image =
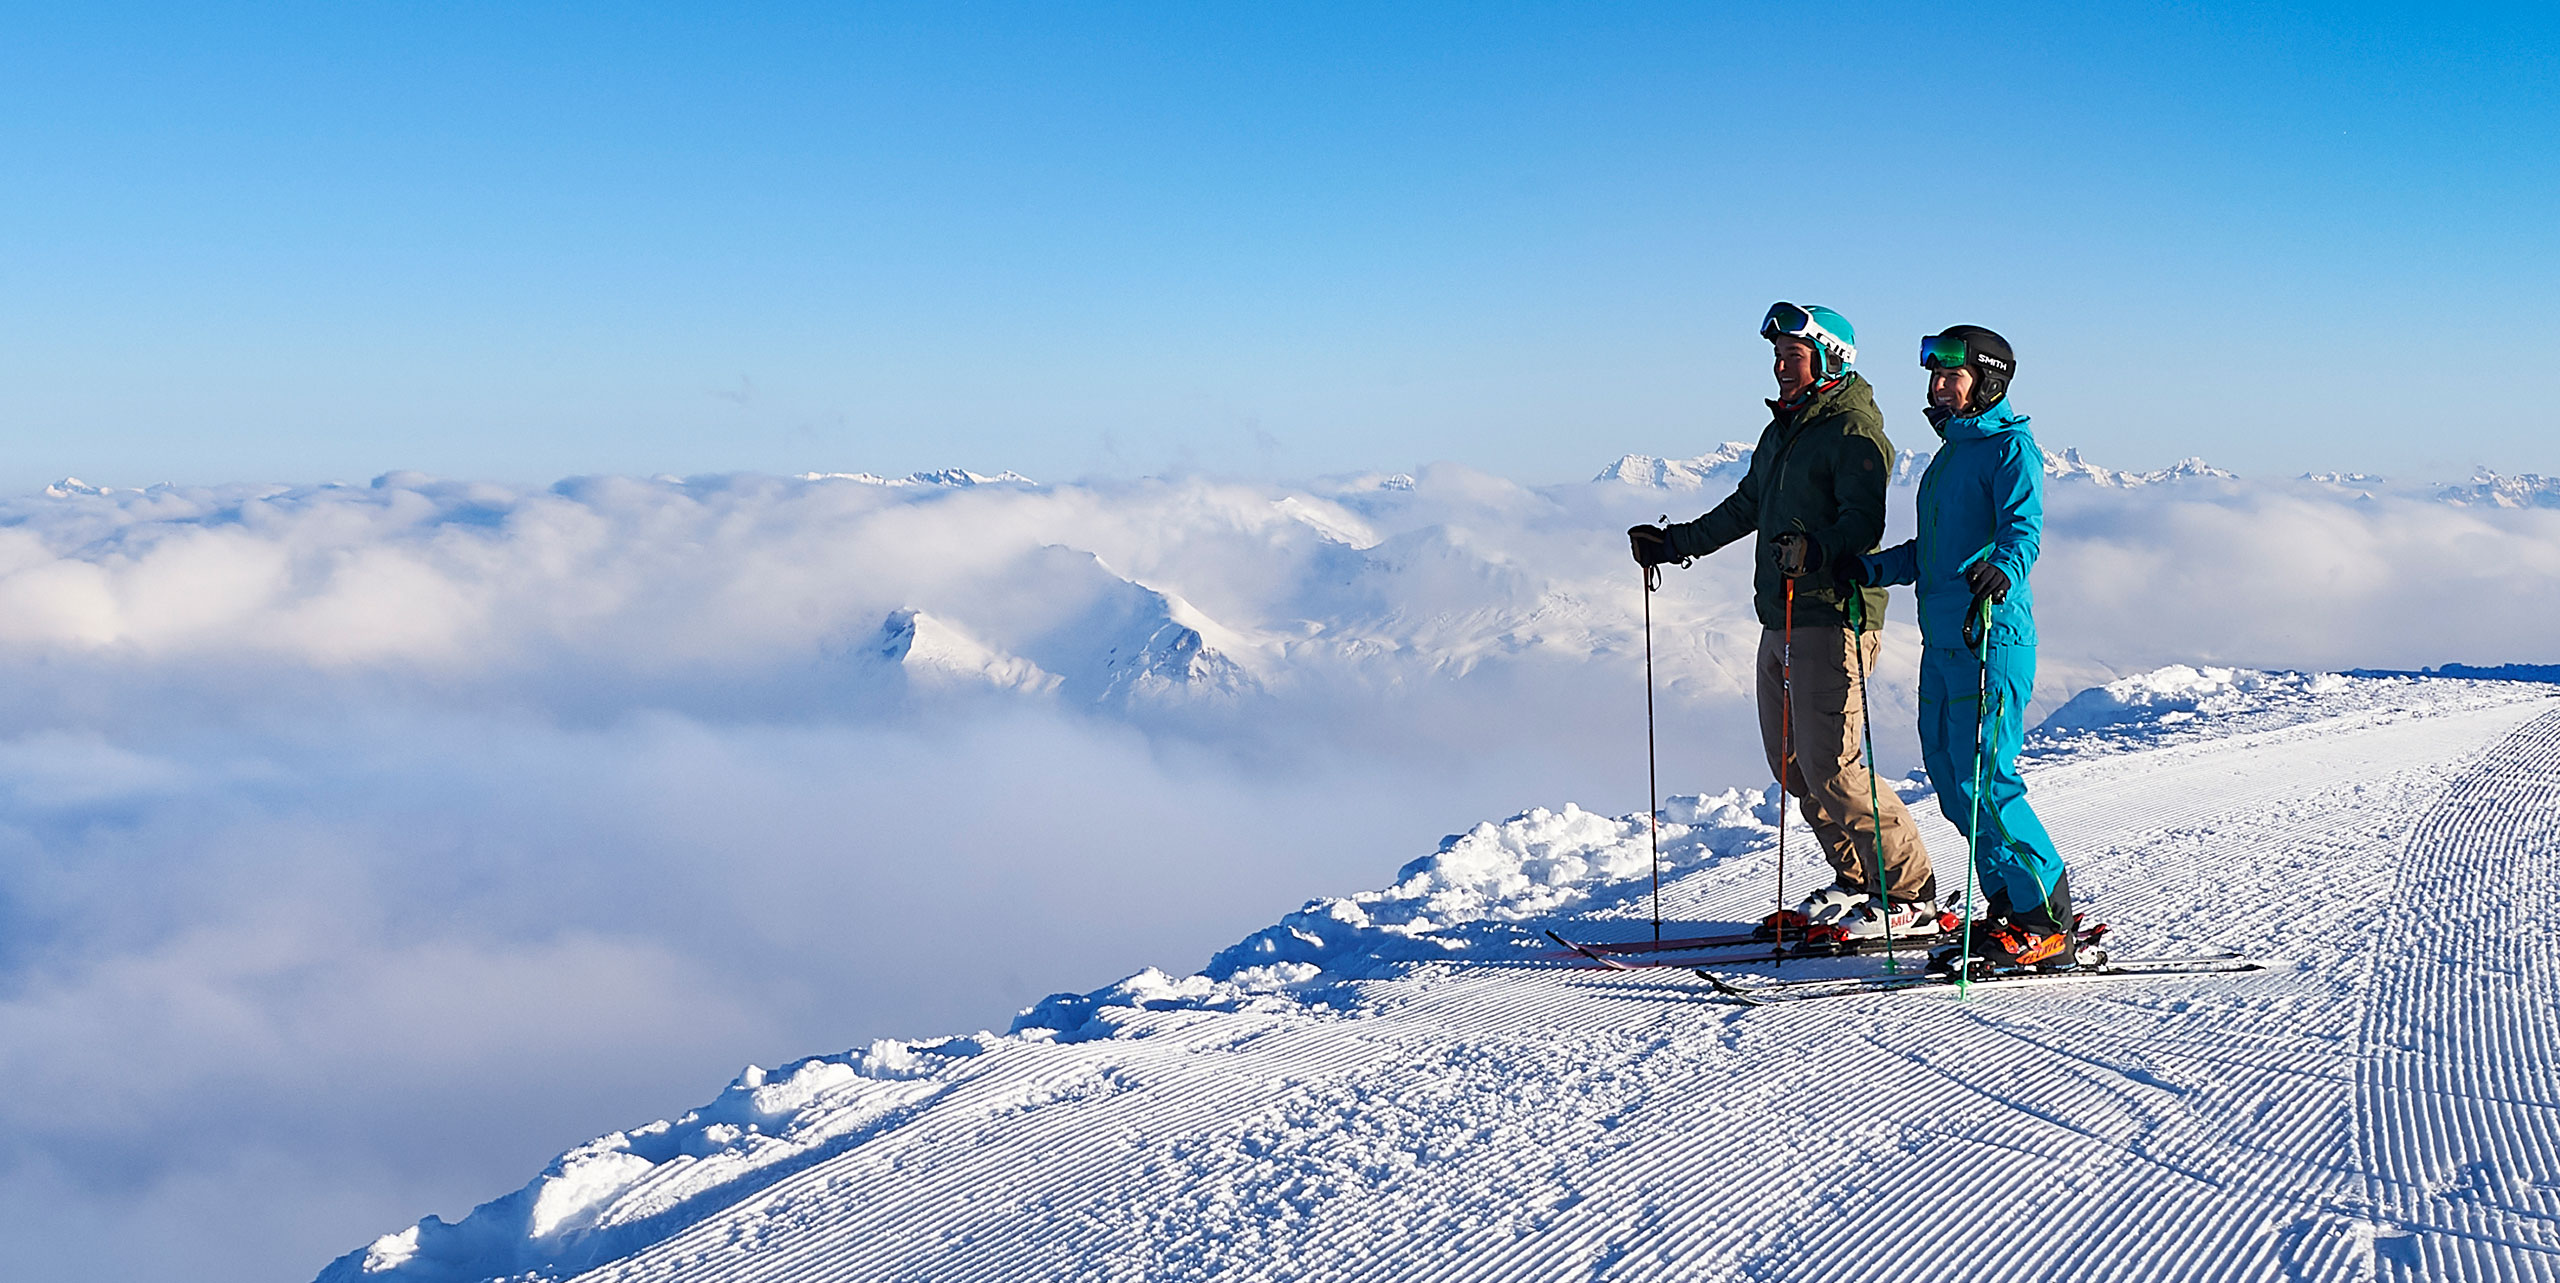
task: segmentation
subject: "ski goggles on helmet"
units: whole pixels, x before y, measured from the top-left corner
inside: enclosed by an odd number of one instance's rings
[[[1966,368],[1971,354],[1967,341],[1963,337],[1944,335],[1925,337],[1921,342],[1920,363],[1924,369],[1940,371],[1953,371]]]
[[[1846,336],[1836,334],[1825,326],[1810,309],[1782,301],[1772,305],[1766,314],[1759,332],[1762,338],[1792,337],[1811,343],[1838,356],[1844,364],[1854,359],[1855,348]]]

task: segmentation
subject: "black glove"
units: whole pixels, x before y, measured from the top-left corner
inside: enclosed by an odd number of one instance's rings
[[[1818,543],[1809,536],[1798,532],[1787,532],[1775,536],[1773,542],[1777,556],[1777,565],[1782,575],[1792,578],[1805,576],[1817,572],[1823,564],[1823,551]]]
[[[1831,567],[1830,572],[1834,582],[1843,597],[1868,586],[1868,570],[1863,556],[1851,555],[1839,559]]]
[[[1995,604],[2003,603],[2012,582],[2005,573],[1986,558],[1968,568],[1964,574],[1977,602],[1986,599]]]
[[[1637,564],[1644,567],[1651,567],[1678,560],[1669,547],[1666,531],[1661,526],[1646,524],[1630,527],[1628,533],[1632,555]]]

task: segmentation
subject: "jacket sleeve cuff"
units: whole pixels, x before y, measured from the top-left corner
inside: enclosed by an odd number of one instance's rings
[[[2029,556],[2020,548],[2013,545],[1996,549],[1991,558],[1992,563],[2006,575],[2013,586],[2025,584],[2030,567]]]
[[[1867,555],[1863,560],[1869,571],[1867,587],[1881,587],[1914,583],[1917,578],[1917,557],[1915,540],[1905,542],[1877,553]]]
[[[1706,531],[1706,518],[1669,525],[1664,528],[1666,547],[1676,559],[1703,556],[1722,546],[1727,541],[1715,539]]]

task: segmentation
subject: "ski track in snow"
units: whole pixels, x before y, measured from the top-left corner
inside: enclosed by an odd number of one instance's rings
[[[1751,1010],[1717,1002],[1683,969],[1601,972],[1514,949],[1508,959],[1423,963],[1393,975],[1211,1009],[1174,1000],[1108,1007],[1057,1038],[983,1038],[826,1086],[860,1125],[732,1201],[680,1160],[656,1169],[665,1236],[599,1251],[587,1281],[1132,1280],[2068,1279],[2073,1280],[2560,1279],[2560,1089],[2554,1082],[2556,948],[2548,931],[2518,932],[2560,889],[2560,704],[2545,687],[2358,684],[2313,715],[2301,707],[2138,751],[2052,751],[2030,769],[2032,796],[2074,864],[2077,893],[2128,954],[2233,947],[2275,962],[2255,975],[1856,997]],[[1687,869],[1665,885],[1666,932],[1764,911],[1774,857],[1760,848]],[[1914,808],[1943,877],[1962,874],[1962,846],[1928,801]],[[1643,934],[1642,901],[1608,904],[1577,924],[1595,939]],[[1872,969],[1871,959],[1788,963],[1790,975]],[[1790,885],[1824,876],[1811,855],[1790,860]],[[358,1252],[323,1278],[363,1278]],[[530,1266],[496,1242],[484,1262]],[[390,1277],[486,1277],[406,1269]]]
[[[2388,1278],[2560,1279],[2560,1000],[2560,963],[2549,931],[2531,928],[2560,894],[2560,713],[2532,722],[2458,781],[2412,836],[2383,928],[2375,996],[2362,1029],[2357,1105],[2378,1271]]]

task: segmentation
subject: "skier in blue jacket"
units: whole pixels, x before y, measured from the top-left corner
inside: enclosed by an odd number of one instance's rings
[[[2029,575],[2038,554],[2042,528],[2043,455],[2022,415],[2006,399],[2015,357],[2006,339],[1980,326],[1955,326],[1922,342],[1922,366],[1930,373],[1928,417],[1943,442],[1919,482],[1917,538],[1843,564],[1843,577],[1868,585],[1915,584],[1924,645],[1918,690],[1923,760],[1946,818],[1969,838],[1992,925],[1978,945],[1978,955],[2002,966],[2068,968],[2078,964],[2066,870],[2049,834],[2029,806],[2017,764],[2035,669],[2035,635]]]

